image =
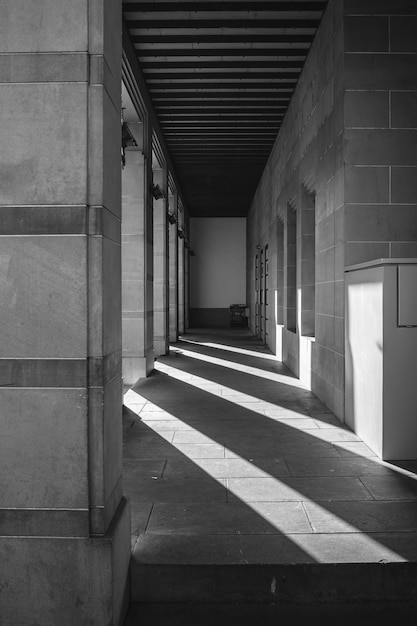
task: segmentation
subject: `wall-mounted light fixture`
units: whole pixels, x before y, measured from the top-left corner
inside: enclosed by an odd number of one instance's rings
[[[156,200],[158,200],[164,197],[164,194],[162,190],[158,184],[153,184],[151,190],[153,197]]]
[[[185,239],[184,246],[189,252],[190,256],[195,256],[195,253],[191,247],[188,241],[186,240]]]
[[[137,146],[137,142],[129,128],[128,124],[126,122],[122,122],[122,126],[121,149],[121,154],[122,166],[125,167],[125,149],[128,147]]]
[[[178,237],[182,239],[184,239],[184,233],[182,228],[180,226],[178,229]]]
[[[168,212],[167,217],[170,224],[174,224],[177,223],[177,219],[175,215],[175,214]]]

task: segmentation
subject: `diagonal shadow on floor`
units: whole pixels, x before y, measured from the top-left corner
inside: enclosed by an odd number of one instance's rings
[[[160,359],[153,376],[139,382],[125,397],[129,408],[125,415],[125,489],[132,502],[136,554],[143,562],[268,563],[337,563],[417,561],[417,484],[411,472],[400,473],[396,468],[379,462],[359,439],[340,424],[318,400],[288,373],[287,384],[230,368],[238,357],[236,352],[227,367],[208,361],[197,360],[188,354],[190,343],[180,342],[171,355]],[[283,375],[286,369],[272,360],[268,370]],[[201,357],[210,357],[205,346],[192,348]]]

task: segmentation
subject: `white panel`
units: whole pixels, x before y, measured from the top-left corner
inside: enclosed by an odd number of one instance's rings
[[[417,326],[417,265],[400,265],[398,268],[398,326]]]
[[[232,304],[245,304],[246,300],[246,218],[192,218],[190,221],[191,245],[196,255],[190,259],[191,280],[190,291],[190,308],[227,308]]]

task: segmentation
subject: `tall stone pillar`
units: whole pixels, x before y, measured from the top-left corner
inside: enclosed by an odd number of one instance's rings
[[[169,223],[169,338],[171,342],[176,342],[178,338],[178,229],[177,222]],[[177,216],[177,194],[169,194],[168,202],[169,206],[168,210],[171,215]]]
[[[169,300],[169,288],[168,281],[169,277],[168,264],[168,243],[167,210],[168,201],[167,192],[167,172],[166,168],[154,169],[153,170],[153,183],[159,187],[164,196],[153,201],[153,211],[154,219],[153,223],[154,251],[154,286],[153,290],[154,300],[153,304],[154,318],[154,348],[156,356],[165,355],[169,350],[169,314],[168,310]]]
[[[189,328],[189,284],[190,256],[189,249],[186,245],[184,248],[184,326],[185,330]]]
[[[284,225],[284,270],[284,322],[287,329],[295,333],[297,326],[297,278],[296,274],[297,266],[297,216],[295,207],[294,209],[289,203],[286,208],[286,217]]]
[[[300,297],[299,305],[297,310],[298,320],[298,327],[300,331],[300,335],[314,337],[315,331],[315,193],[309,193],[305,187],[301,184],[300,197],[300,207],[299,212],[300,218],[297,222],[297,247],[299,270],[299,278],[298,282]]]
[[[178,240],[178,330],[179,334],[183,334],[185,330],[185,252],[184,239],[180,237]]]
[[[150,191],[151,179],[150,134],[144,123],[129,123],[129,129],[136,141],[137,146],[127,147],[125,151],[125,163],[122,174],[122,260],[123,356],[123,381],[125,385],[133,385],[139,378],[147,376],[153,368],[154,357],[153,350],[153,250],[152,199]]]
[[[121,418],[120,163],[121,5],[117,0],[40,0],[36,2],[10,0],[0,3],[0,42],[2,58],[0,77],[0,235],[0,533],[0,622],[51,626],[121,624],[126,603],[127,576],[130,553],[130,523],[128,507],[122,495]]]
[[[316,280],[315,269],[315,194],[309,192],[304,185],[300,185],[299,203],[297,226],[297,320],[299,347],[299,378],[307,387],[311,389],[311,376],[315,331],[315,284]],[[332,334],[332,322],[328,326],[328,335]]]

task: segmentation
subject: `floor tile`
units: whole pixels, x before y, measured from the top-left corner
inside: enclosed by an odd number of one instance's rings
[[[358,502],[328,502],[322,505],[310,502],[305,504],[305,509],[315,532],[322,533],[347,532],[362,532],[366,533],[385,532],[408,532],[417,530],[417,502],[380,502],[376,501]]]
[[[213,438],[197,430],[183,430],[175,432],[172,441],[174,445],[179,444],[211,444],[216,442]]]
[[[148,443],[158,443],[163,444],[163,442],[172,443],[174,435],[174,431],[163,430],[160,432],[155,432],[152,428],[147,426],[144,422],[138,421],[129,429],[128,437],[125,443],[133,443],[137,442]]]
[[[277,455],[287,459],[292,458],[295,456],[303,456],[311,458],[320,458],[335,457],[340,458],[340,454],[337,448],[331,443],[317,441],[317,443],[299,443],[295,442],[284,444],[275,444],[275,450]]]
[[[187,461],[174,459],[168,460],[164,470],[164,476],[168,477],[172,475],[180,475],[186,478],[194,474],[199,469],[214,478],[265,477],[272,475],[275,476],[289,476],[289,471],[287,465],[283,459],[255,459],[251,461],[236,458],[206,459],[201,458]]]
[[[147,420],[142,417],[143,424],[152,429],[153,431],[158,433],[164,431],[191,431],[195,429],[198,430],[199,421],[184,422],[177,418],[166,420]]]
[[[337,442],[336,446],[341,456],[346,457],[376,457],[376,455],[366,444],[362,442],[350,441],[345,441],[341,442]]]
[[[128,481],[126,484],[126,491],[131,501],[136,503],[143,502],[200,502],[209,503],[226,501],[226,481],[219,479],[214,481],[208,477],[205,479],[200,478],[195,480],[191,479],[185,481],[173,477],[168,479],[149,479],[137,481],[133,484]]]
[[[287,418],[277,418],[277,421],[282,425],[294,429],[304,431],[302,430],[307,430],[318,429],[319,427],[316,422],[316,421],[311,418],[307,418],[301,415],[299,419]]]
[[[385,477],[379,476],[366,476],[360,477],[363,483],[376,499],[381,500],[417,500],[417,479],[410,478],[398,475],[396,476]]]
[[[182,454],[187,457],[192,459],[195,458],[197,459],[202,458],[224,458],[225,455],[224,446],[217,444],[181,444],[179,443],[175,445],[175,449]]]
[[[123,463],[123,470],[127,479],[133,482],[138,479],[161,477],[165,466],[165,460],[157,459],[146,460],[136,459],[125,459]]]
[[[330,425],[337,426],[341,426],[341,421],[337,417],[330,413],[318,413],[314,412],[313,419],[315,420],[319,427],[326,428]]]
[[[277,444],[270,441],[263,443],[255,442],[251,444],[244,445],[240,445],[238,451],[226,448],[225,454],[226,458],[242,458],[252,460],[264,456],[267,458],[291,459],[295,456],[304,456],[312,459],[315,458],[335,457],[340,458],[338,451],[330,444],[326,445],[314,444],[306,445],[290,444]]]
[[[283,532],[294,533],[305,533],[312,532],[310,524],[301,503],[297,502],[276,502],[258,503],[254,506],[249,507],[244,503],[235,502],[226,504],[212,503],[209,507],[204,503],[189,503],[155,504],[152,511],[147,530],[148,533],[175,535],[224,535],[245,534],[249,535],[266,534],[278,534]]]
[[[133,557],[143,563],[155,563],[159,565],[172,563],[183,564],[242,564],[257,563],[261,564],[302,563],[349,563],[384,562],[402,562],[405,556],[416,559],[417,552],[415,547],[417,543],[415,533],[410,543],[410,533],[396,533],[389,534],[377,533],[373,535],[345,533],[325,534],[314,534],[240,535],[196,535],[190,540],[190,535],[161,535],[149,533],[141,537],[136,544]],[[408,537],[410,547],[405,543]]]
[[[351,458],[353,457],[343,458],[339,456],[331,458],[316,458],[313,463],[309,458],[295,456],[287,459],[287,464],[290,470],[291,475],[296,476],[359,476],[373,474],[389,476],[395,473],[393,469],[385,465],[376,458]]]
[[[283,477],[279,479],[271,478],[248,478],[228,479],[229,500],[237,498],[247,502],[258,501],[282,501],[291,500],[305,501],[358,500],[368,500],[372,498],[358,479],[349,477],[323,477],[313,478],[309,477],[303,478]]]
[[[356,434],[351,431],[347,429],[340,428],[334,427],[336,428],[320,428],[310,435],[324,441],[337,443],[341,441],[346,442],[358,442],[362,443],[360,439]]]
[[[274,418],[299,419],[303,419],[310,417],[307,411],[301,407],[296,407],[290,408],[286,406],[282,405],[283,406],[275,406],[272,408],[265,409],[265,413],[267,417]]]

